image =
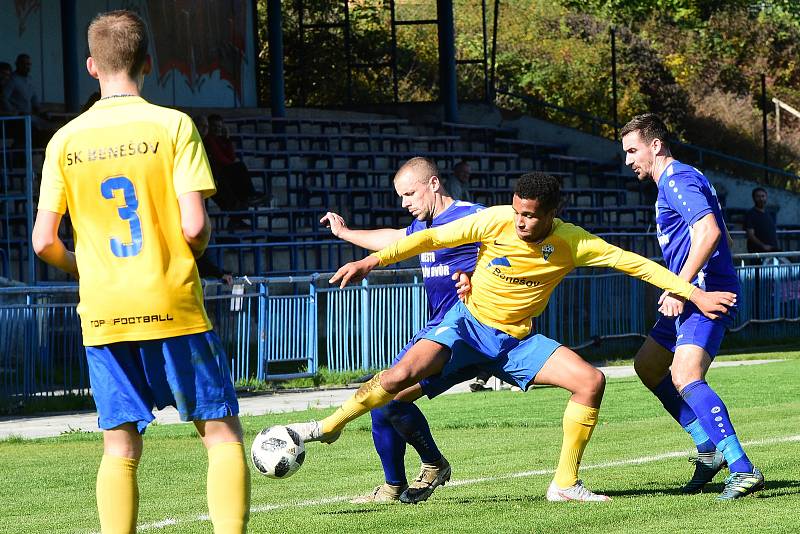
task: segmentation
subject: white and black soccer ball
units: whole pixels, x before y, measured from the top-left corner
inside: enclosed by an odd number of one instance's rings
[[[255,438],[251,448],[251,458],[254,466],[260,473],[268,477],[277,479],[286,478],[298,471],[305,459],[305,449],[303,441],[295,431],[285,426],[277,425],[262,430]]]

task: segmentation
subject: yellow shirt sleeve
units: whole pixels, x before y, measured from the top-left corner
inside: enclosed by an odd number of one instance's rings
[[[482,242],[486,227],[487,215],[491,213],[491,208],[475,214],[457,220],[441,226],[414,233],[399,240],[387,247],[372,254],[379,259],[379,265],[383,267],[415,256],[421,253],[440,249],[453,247],[468,243]]]
[[[620,271],[687,299],[690,297],[695,287],[678,277],[667,269],[639,255],[610,244],[601,238],[590,233],[576,226],[573,242],[573,248],[576,266],[597,267],[609,267]]]
[[[61,166],[61,143],[58,141],[59,137],[55,136],[47,145],[43,167],[38,208],[39,209],[62,214],[66,213],[67,205],[66,190],[64,177]]]
[[[214,180],[201,138],[192,120],[188,116],[181,114],[177,134],[173,172],[173,184],[177,196],[189,192],[200,191],[205,199],[217,192]]]

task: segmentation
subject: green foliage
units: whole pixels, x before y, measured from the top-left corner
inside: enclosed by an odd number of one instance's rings
[[[754,161],[761,161],[760,116],[760,74],[767,74],[768,100],[775,96],[800,107],[800,1],[787,0],[506,0],[500,3],[496,56],[496,86],[553,105],[548,107],[500,97],[499,105],[566,125],[610,136],[614,129],[609,125],[599,126],[593,116],[609,122],[613,117],[610,32],[614,27],[617,40],[618,116],[621,123],[647,110],[661,114],[673,130],[686,141]],[[350,34],[339,27],[300,31],[298,3],[284,6],[284,33],[287,73],[286,88],[288,105],[333,105],[394,101],[396,81],[399,102],[438,100],[438,46],[436,25],[399,25],[392,40],[389,0],[349,1]],[[484,14],[479,0],[454,0],[457,58],[482,59]],[[789,121],[781,143],[771,141],[770,164],[800,172],[800,125]],[[458,65],[459,97],[463,100],[485,98],[486,88],[483,65]],[[346,3],[305,0],[303,23],[344,23]],[[397,21],[436,19],[435,2],[395,2]],[[487,2],[486,24],[490,34],[494,21],[493,2]],[[776,176],[773,185],[800,188]],[[265,23],[261,24],[261,43],[266,46]],[[397,80],[391,75],[393,57],[397,65]],[[259,1],[262,19],[266,1]],[[260,57],[267,58],[264,46]]]
[[[320,367],[315,375],[309,377],[297,378],[279,381],[266,381],[249,378],[245,380],[240,380],[236,382],[236,387],[240,389],[255,392],[333,386],[343,386],[354,383],[358,379],[363,377],[367,372],[362,370],[346,371],[333,371],[325,367]],[[368,373],[378,372],[373,370]]]

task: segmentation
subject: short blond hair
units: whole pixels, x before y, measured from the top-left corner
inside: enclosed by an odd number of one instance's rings
[[[395,175],[395,180],[402,174],[406,172],[411,172],[417,181],[424,183],[428,181],[433,176],[439,177],[439,172],[437,164],[430,158],[417,156],[412,158],[407,161],[400,167]]]
[[[148,41],[147,28],[144,22],[136,13],[126,10],[117,10],[97,15],[90,24],[88,30],[88,44],[90,53],[99,71],[110,74],[112,73],[125,72],[133,78],[140,74],[146,61],[148,50]]]

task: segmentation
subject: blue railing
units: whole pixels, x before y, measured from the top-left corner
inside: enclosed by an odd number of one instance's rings
[[[393,357],[428,320],[423,283],[417,270],[378,271],[362,284],[342,289],[326,285],[327,275],[275,278],[239,279],[233,287],[217,284],[205,285],[206,307],[230,357],[232,373],[236,380],[275,380],[314,374],[320,365],[338,371],[388,367]],[[77,286],[44,287],[0,288],[0,403],[11,406],[33,397],[89,394],[88,377],[76,308]],[[656,319],[657,289],[634,279],[611,271],[582,270],[567,277],[554,292],[544,313],[534,321],[536,330],[567,345],[580,349],[604,339],[644,335]],[[800,263],[744,266],[736,268],[743,288],[733,331],[744,339],[773,339],[800,336]],[[789,253],[795,261],[800,260],[800,253]]]

